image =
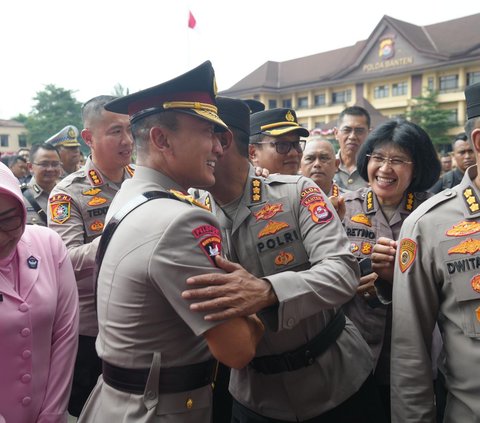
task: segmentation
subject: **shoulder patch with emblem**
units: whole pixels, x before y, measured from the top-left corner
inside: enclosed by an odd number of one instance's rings
[[[71,196],[63,194],[58,194],[53,196],[49,200],[49,204],[51,215],[51,221],[56,222],[54,223],[62,224],[70,218],[71,202]]]
[[[472,255],[480,251],[480,241],[472,238],[470,238],[453,247],[448,250],[448,255],[455,254],[468,254]]]
[[[220,232],[219,229],[212,225],[201,225],[193,230],[192,232],[193,236],[197,239],[205,236],[212,235],[220,236]]]
[[[476,233],[480,231],[480,223],[473,221],[462,221],[457,224],[453,225],[453,226],[445,232],[447,236],[457,237],[469,235]]]
[[[413,263],[415,261],[417,249],[417,245],[414,240],[407,238],[403,238],[400,243],[399,256],[399,262],[400,270],[404,273]]]
[[[365,213],[359,213],[361,214],[357,214],[351,217],[351,221],[365,225],[371,227],[372,225],[370,220],[367,215],[363,214]]]
[[[89,196],[94,196],[102,191],[100,188],[91,188],[82,192],[82,195]]]
[[[319,189],[314,187],[311,187],[306,190],[302,191],[301,196],[301,205],[307,208],[310,212],[312,220],[316,223],[320,224],[324,224],[330,222],[333,218],[333,214],[328,207]]]
[[[221,254],[222,251],[221,238],[219,235],[213,235],[202,238],[199,243],[202,250],[213,264],[215,265],[214,257]]]

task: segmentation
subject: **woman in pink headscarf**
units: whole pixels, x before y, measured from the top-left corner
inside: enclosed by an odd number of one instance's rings
[[[57,234],[46,227],[26,225],[26,211],[17,180],[8,168],[0,163],[0,423],[67,423],[67,408],[77,347],[78,317],[78,300],[74,274],[65,246]]]

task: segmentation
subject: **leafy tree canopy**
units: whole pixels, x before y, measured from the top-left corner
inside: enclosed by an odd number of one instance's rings
[[[415,98],[416,101],[408,115],[409,119],[423,128],[429,135],[434,145],[440,150],[443,144],[450,144],[452,136],[448,134],[448,130],[458,126],[458,122],[455,122],[452,118],[452,112],[449,110],[440,109],[437,99],[438,92],[429,89],[424,95]]]

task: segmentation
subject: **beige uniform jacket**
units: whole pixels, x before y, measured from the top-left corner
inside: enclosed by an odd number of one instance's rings
[[[371,257],[374,245],[379,237],[386,237],[397,240],[403,223],[413,210],[431,195],[425,192],[415,193],[406,193],[394,213],[389,223],[383,212],[376,196],[372,189],[367,187],[344,195],[346,208],[343,224],[350,242],[350,250],[358,260]],[[363,296],[356,295],[344,307],[345,312],[359,330],[372,350],[376,366],[375,375],[377,383],[389,385],[390,361],[391,321],[391,306],[381,304],[374,308],[369,305]],[[391,285],[377,287],[389,290],[391,299]]]
[[[301,176],[272,175],[266,179],[255,177],[252,167],[234,219],[230,220],[218,205],[214,208],[224,233],[224,246],[229,252],[229,258],[239,263],[257,277],[268,276],[280,304],[258,314],[266,324],[266,333],[257,348],[257,356],[277,354],[293,350],[303,345],[323,329],[343,304],[352,298],[358,285],[358,264],[349,250],[349,244],[340,222],[329,201],[313,181]],[[345,328],[334,344],[310,366],[295,371],[269,375],[258,373],[249,366],[239,371],[232,370],[230,390],[235,399],[257,413],[272,418],[293,421],[309,419],[337,406],[357,391],[373,369],[372,357],[367,345],[348,318]]]
[[[471,423],[480,421],[480,193],[473,181],[478,173],[475,165],[469,168],[461,184],[438,194],[423,204],[405,220],[401,231],[396,263],[393,292],[392,362],[391,369],[392,401],[392,418],[395,423],[420,422],[435,422],[430,355],[433,328],[437,320],[443,340],[445,357],[444,372],[449,392],[444,423]]]
[[[99,239],[103,229],[105,217],[112,200],[120,186],[108,180],[95,166],[89,156],[83,168],[69,175],[58,183],[52,191],[49,198],[48,215],[48,226],[56,231],[61,236],[67,247],[74,268],[79,294],[80,319],[79,334],[89,336],[96,336],[98,331],[94,302],[93,282],[92,278],[96,253]],[[124,179],[130,178],[134,169],[127,165],[124,172]]]
[[[181,298],[188,277],[204,273],[221,272],[214,265],[212,255],[221,252],[221,236],[215,216],[203,208],[174,199],[156,199],[139,206],[120,223],[107,249],[98,278],[98,310],[99,330],[96,345],[99,356],[111,364],[126,368],[151,368],[150,378],[144,395],[137,395],[121,392],[105,384],[101,377],[82,413],[80,422],[137,422],[210,423],[212,390],[210,385],[188,392],[158,395],[158,378],[162,367],[182,366],[209,360],[211,355],[202,334],[219,323],[204,321],[204,314],[190,311],[189,302]],[[138,166],[132,179],[125,182],[112,204],[106,221],[132,199],[148,191],[182,190],[177,184],[164,175],[152,169]]]
[[[367,186],[368,184],[361,176],[356,168],[351,174],[345,166],[342,161],[340,153],[338,153],[336,158],[340,159],[340,163],[337,171],[335,174],[334,179],[337,185],[342,189],[346,191],[354,191]]]
[[[43,211],[47,214],[48,204],[48,200],[49,194],[42,189],[36,182],[34,175],[30,180],[27,185],[27,189],[28,189]],[[24,195],[24,201],[27,211],[27,224],[34,224],[42,226],[47,226],[42,219],[38,214],[30,203]]]

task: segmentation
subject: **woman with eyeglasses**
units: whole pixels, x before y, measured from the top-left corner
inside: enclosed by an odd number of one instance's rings
[[[358,328],[371,348],[375,366],[374,376],[385,407],[385,412],[390,416],[390,350],[391,328],[391,285],[393,277],[380,278],[372,270],[371,259],[374,246],[380,238],[387,244],[394,243],[398,238],[402,224],[409,214],[430,196],[426,191],[439,177],[441,166],[434,147],[427,133],[419,126],[411,122],[403,120],[390,120],[379,126],[370,133],[358,154],[357,167],[362,178],[369,183],[369,187],[345,194],[346,213],[344,219],[344,226],[351,243],[351,251],[359,261],[361,272],[360,285],[355,296],[344,308],[347,315]]]
[[[67,408],[77,347],[78,331],[78,297],[73,269],[65,246],[58,235],[50,229],[35,225],[26,225],[26,211],[17,179],[5,165],[0,164],[0,377],[0,422],[31,423],[67,423]]]

